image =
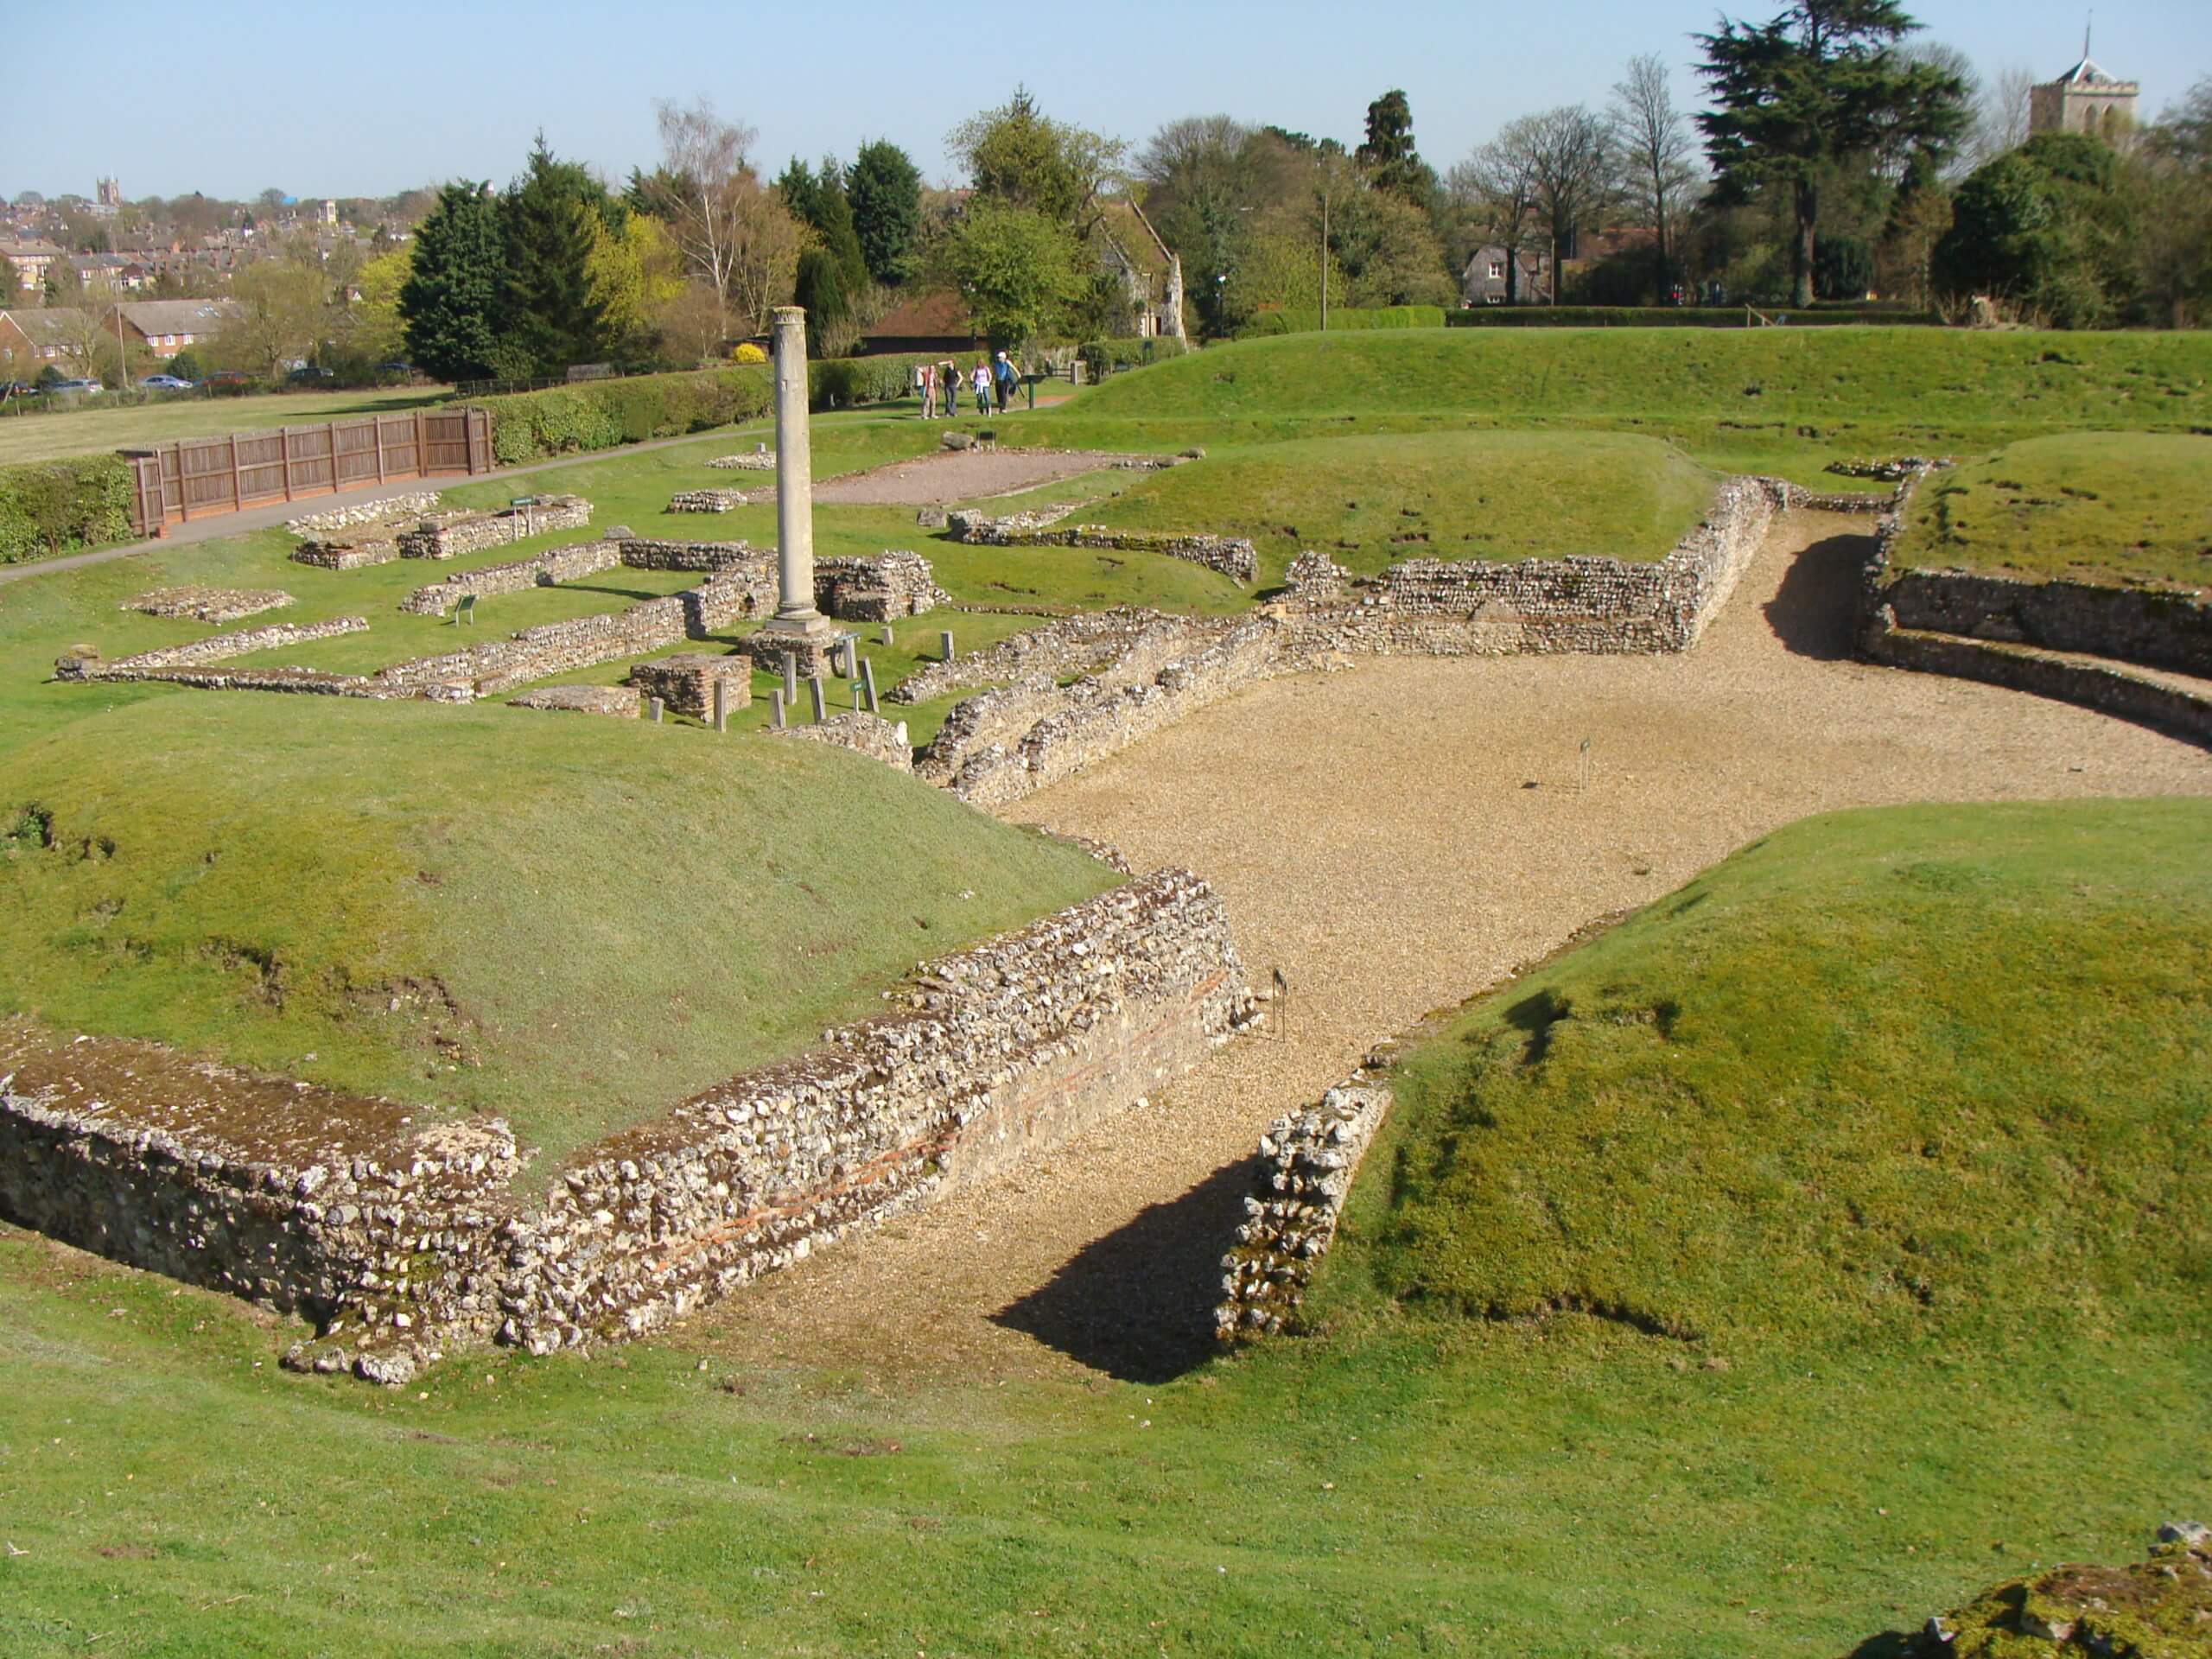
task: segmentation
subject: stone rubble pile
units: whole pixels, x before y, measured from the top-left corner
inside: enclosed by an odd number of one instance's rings
[[[1228,1344],[1277,1334],[1294,1319],[1313,1273],[1332,1243],[1358,1166],[1392,1103],[1389,1088],[1363,1081],[1357,1072],[1351,1080],[1328,1090],[1316,1107],[1276,1119],[1259,1142],[1260,1166],[1255,1191],[1243,1200],[1247,1220],[1236,1229],[1233,1248],[1222,1260],[1224,1300],[1215,1311],[1216,1337]]]
[[[713,468],[743,471],[775,472],[778,460],[776,451],[764,449],[760,451],[734,454],[709,460],[704,465]]]
[[[822,742],[851,749],[904,772],[914,772],[914,756],[904,721],[894,723],[866,711],[855,710],[832,715],[819,723],[788,726],[771,735]]]

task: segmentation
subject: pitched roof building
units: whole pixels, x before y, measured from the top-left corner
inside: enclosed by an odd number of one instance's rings
[[[1135,312],[1135,332],[1139,336],[1185,338],[1183,276],[1179,257],[1170,249],[1135,201],[1119,200],[1107,203],[1098,225],[1100,264],[1121,276]]]
[[[233,300],[194,300],[124,302],[108,314],[111,319],[118,309],[125,327],[156,358],[166,359],[188,346],[204,341],[245,314],[244,307]]]
[[[30,381],[48,365],[73,369],[89,325],[88,315],[79,308],[51,308],[0,311],[0,381]]]
[[[2139,83],[2116,79],[2089,58],[2087,35],[2081,60],[2050,82],[2032,86],[2030,92],[2029,126],[2031,133],[2056,132],[2087,133],[2111,141],[2133,128]]]

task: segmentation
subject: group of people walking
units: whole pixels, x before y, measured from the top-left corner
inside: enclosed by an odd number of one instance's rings
[[[1006,413],[1021,378],[1021,372],[1003,350],[989,361],[977,359],[972,370],[963,374],[957,362],[950,359],[914,366],[914,383],[924,419],[947,418],[957,416],[963,386],[971,393],[977,414]]]

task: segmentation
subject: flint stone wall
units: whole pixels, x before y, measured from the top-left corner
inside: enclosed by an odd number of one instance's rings
[[[442,493],[433,490],[402,493],[367,502],[303,515],[287,521],[284,528],[295,537],[309,537],[334,531],[372,524],[397,524],[436,511]]]
[[[624,537],[619,543],[620,563],[627,568],[659,570],[717,572],[737,567],[757,568],[774,580],[774,554],[771,551],[755,549],[743,540],[722,542],[685,542],[640,537]]]
[[[188,619],[214,626],[273,609],[289,607],[295,602],[294,596],[280,589],[222,589],[188,586],[156,589],[122,603],[118,608],[156,617]]]
[[[726,684],[726,705],[732,710],[750,703],[752,662],[742,656],[718,656],[685,652],[637,664],[629,673],[629,683],[638,694],[660,697],[669,711],[704,719],[711,718],[715,684]]]
[[[388,537],[375,537],[359,540],[344,539],[308,540],[288,556],[296,563],[333,570],[347,570],[394,562],[402,556],[397,542]]]
[[[778,464],[778,454],[773,449],[730,454],[709,460],[704,465],[713,468],[744,471],[774,472]]]
[[[588,524],[593,504],[580,497],[560,495],[543,498],[530,508],[511,507],[488,512],[461,510],[423,517],[415,527],[400,532],[396,537],[402,556],[445,560],[548,531],[583,528]]]
[[[1216,1311],[1216,1336],[1225,1344],[1249,1341],[1280,1332],[1294,1316],[1318,1262],[1332,1243],[1357,1169],[1392,1103],[1390,1090],[1355,1077],[1326,1092],[1315,1108],[1277,1118],[1260,1141],[1256,1185],[1244,1200],[1245,1222],[1236,1229],[1232,1249],[1222,1258],[1224,1300]]]
[[[951,602],[950,596],[935,583],[932,567],[926,559],[912,550],[887,550],[878,555],[817,559],[814,570],[817,609],[841,620],[878,623],[921,614]]]
[[[1256,573],[1256,550],[1249,540],[1205,534],[1164,534],[1112,530],[1103,526],[1079,524],[1066,528],[1031,529],[1021,521],[1039,516],[1030,513],[997,519],[977,512],[957,512],[948,514],[947,524],[959,540],[966,543],[1007,546],[1058,546],[1118,551],[1147,551],[1184,559],[1226,575],[1241,585],[1251,582]]]
[[[964,688],[998,685],[1039,676],[1055,680],[1101,670],[1128,652],[1140,631],[1164,619],[1157,611],[1123,607],[1106,611],[1078,613],[1009,637],[985,649],[922,667],[887,694],[887,700],[906,704],[919,703]]]
[[[309,625],[278,624],[213,636],[140,653],[107,664],[93,658],[68,658],[57,664],[56,678],[141,680],[157,677],[160,671],[191,667],[257,652],[366,630],[368,624],[362,617],[342,617]]]
[[[509,706],[543,711],[582,713],[615,718],[635,720],[641,717],[639,693],[623,687],[588,685],[564,685],[536,690],[511,699]]]
[[[2036,582],[1977,573],[1904,568],[1897,563],[1894,551],[1923,473],[1909,480],[1897,494],[1891,516],[1884,524],[1862,611],[1862,626],[1886,609],[1889,626],[2094,655],[2192,675],[2212,675],[2212,607],[2202,594],[2113,588],[2059,580]]]
[[[548,550],[524,559],[454,574],[412,592],[398,607],[403,613],[422,615],[443,615],[465,597],[480,598],[529,589],[583,577],[623,563],[620,545],[601,540]]]
[[[665,511],[671,513],[722,513],[752,505],[756,499],[773,499],[773,489],[754,492],[722,488],[704,488],[679,492],[672,496]]]
[[[996,1171],[1156,1090],[1248,1022],[1252,1007],[1218,899],[1194,875],[1164,870],[976,948],[925,963],[887,1014],[828,1033],[815,1052],[734,1078],[589,1150],[540,1204],[515,1194],[516,1146],[497,1120],[415,1128],[405,1108],[188,1063],[149,1044],[56,1044],[0,1027],[0,1215],[116,1258],[304,1314],[319,1330],[287,1363],[398,1382],[422,1360],[487,1338],[541,1352],[641,1333],[852,1230]]]
[[[903,772],[913,772],[914,757],[905,721],[894,723],[864,711],[854,710],[830,716],[819,723],[789,726],[772,733],[772,736],[817,741],[851,749]]]

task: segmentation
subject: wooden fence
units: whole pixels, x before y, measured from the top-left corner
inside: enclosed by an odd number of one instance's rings
[[[154,448],[122,451],[133,473],[132,523],[141,535],[156,534],[163,524],[372,485],[442,474],[474,474],[493,468],[488,413],[480,408],[464,407],[394,413],[215,438],[186,440]]]

